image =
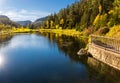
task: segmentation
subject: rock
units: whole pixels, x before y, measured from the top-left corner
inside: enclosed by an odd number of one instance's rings
[[[76,53],[81,56],[82,56],[87,54],[87,50],[86,50],[82,48]]]
[[[72,44],[72,42],[63,42],[62,45],[64,47],[66,47]]]

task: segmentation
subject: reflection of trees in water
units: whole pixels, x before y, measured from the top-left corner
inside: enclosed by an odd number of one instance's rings
[[[59,50],[64,52],[66,56],[69,56],[71,60],[78,61],[79,61],[78,55],[76,55],[80,48],[84,48],[86,45],[85,40],[81,38],[69,36],[59,34],[49,33],[43,33],[40,35],[43,35],[47,37],[47,39],[48,37],[50,41],[53,42],[57,43]]]
[[[101,62],[90,57],[84,56],[86,57],[82,56],[77,56],[76,54],[79,49],[85,47],[85,44],[86,40],[80,39],[79,37],[79,39],[76,37],[74,37],[62,35],[50,33],[43,33],[45,34],[41,34],[47,37],[52,42],[57,42],[58,48],[65,53],[66,53],[66,56],[69,56],[71,60],[76,61],[74,62],[84,63],[82,64],[86,65],[87,71],[88,69],[89,80],[98,80],[98,83],[120,83],[120,78],[119,80],[120,75],[120,71],[116,70],[113,68]]]
[[[88,73],[90,79],[92,80],[93,79],[99,80],[100,83],[120,83],[120,78],[119,80],[120,75],[120,71],[117,70],[99,61],[95,59],[89,57],[87,62],[88,64],[87,68],[88,66],[88,71],[89,75]]]
[[[5,35],[0,35],[0,47],[3,46],[9,45],[8,44],[9,42],[8,41],[12,38],[12,34],[3,34]]]

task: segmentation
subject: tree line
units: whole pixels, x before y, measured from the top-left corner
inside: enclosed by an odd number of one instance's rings
[[[75,29],[81,31],[85,30],[83,29],[88,29],[90,27],[94,28],[95,31],[99,29],[101,27],[113,27],[111,26],[118,25],[120,22],[120,0],[81,0],[77,1],[71,5],[68,5],[66,8],[62,9],[57,13],[52,14],[48,16],[46,20],[40,24],[40,28],[51,29]]]

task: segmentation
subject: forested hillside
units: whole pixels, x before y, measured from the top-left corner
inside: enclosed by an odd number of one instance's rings
[[[67,29],[75,29],[80,32],[82,32],[79,34],[88,35],[92,34],[103,35],[112,36],[116,37],[120,37],[120,0],[75,0],[77,1],[72,4],[65,7],[67,8],[62,9],[57,13],[55,13],[45,17],[37,19],[35,22],[29,24],[29,26],[27,28],[29,27],[31,29],[58,29],[62,30]],[[0,16],[0,31],[4,30],[4,31],[9,28],[11,29],[13,27],[19,27],[18,29],[22,27],[18,23],[11,21],[8,17],[4,16]],[[19,30],[16,31],[19,32]],[[7,28],[2,28],[5,27]],[[24,26],[23,24],[22,26]]]
[[[110,28],[116,25],[119,25],[120,23],[120,0],[79,0],[81,1],[76,1],[76,2],[69,6],[69,5],[65,8],[60,10],[57,14],[55,13],[50,15],[45,22],[42,22],[40,28],[55,29],[74,29],[85,32],[87,34],[97,31],[99,32],[103,29],[102,33],[104,33],[108,32]]]

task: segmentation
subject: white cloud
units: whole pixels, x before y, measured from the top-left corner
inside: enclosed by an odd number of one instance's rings
[[[21,9],[23,10],[20,10],[21,15],[22,14],[27,13],[27,10]]]
[[[12,20],[16,21],[29,20],[33,21],[41,17],[43,17],[48,15],[51,13],[39,11],[33,10],[29,11],[24,9],[18,10],[17,10],[14,8],[3,8],[5,9],[0,9],[0,15],[6,15],[7,16]],[[3,0],[0,0],[1,1]]]

